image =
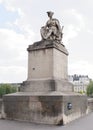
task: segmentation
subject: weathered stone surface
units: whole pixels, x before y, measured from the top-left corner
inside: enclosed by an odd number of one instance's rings
[[[64,45],[60,42],[60,44],[55,41],[51,40],[43,40],[39,41],[34,43],[35,44],[29,45],[30,46],[26,49],[29,51],[43,50],[44,49],[55,48],[65,54],[68,55],[68,52]]]
[[[0,102],[0,119],[6,118],[5,117],[4,108],[3,99],[1,97]]]
[[[23,121],[33,122],[37,123],[50,124],[54,124],[58,125],[58,124],[62,125],[68,123],[68,122],[80,117],[84,115],[85,115],[87,107],[86,101],[86,97],[85,96],[77,95],[71,92],[64,93],[60,92],[41,93],[34,93],[24,92],[26,93],[21,93],[11,94],[4,96],[4,100],[6,117],[8,119],[18,120]],[[68,102],[72,104],[72,109],[70,110],[67,109]]]
[[[48,40],[44,40],[46,41],[42,41],[35,43],[34,44],[29,46],[28,51],[28,77],[27,79],[28,81],[32,79],[44,79],[42,78],[51,79],[57,78],[62,79],[67,79],[67,64],[68,62],[67,57],[68,53],[64,46],[61,44],[59,44],[56,42]]]
[[[23,83],[20,89],[21,92],[44,92],[55,91],[59,91],[64,92],[65,91],[72,92],[73,90],[73,85],[69,82],[67,80],[59,79],[35,79],[37,80],[32,80],[23,82]]]
[[[93,96],[92,98],[88,98],[88,104],[87,113],[89,113],[93,112]]]
[[[83,116],[87,114],[87,96],[81,95],[76,94],[75,96],[73,92],[73,95],[69,95],[69,93],[67,96],[63,96],[63,101],[64,107],[63,114],[64,124],[66,124],[73,120],[74,120]],[[68,110],[67,105],[69,103],[73,104],[72,105],[72,109],[70,110]]]
[[[2,99],[0,99],[0,119],[2,116]]]

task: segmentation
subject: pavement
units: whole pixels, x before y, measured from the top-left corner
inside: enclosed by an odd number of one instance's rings
[[[92,113],[88,114],[88,115],[73,121],[64,126],[59,126],[47,125],[35,124],[26,122],[22,122],[10,120],[4,120],[0,119],[0,130],[93,130],[93,113]]]

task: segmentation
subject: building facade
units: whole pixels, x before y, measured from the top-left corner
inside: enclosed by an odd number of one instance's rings
[[[87,87],[91,79],[87,76],[89,75],[79,75],[75,74],[73,75],[69,75],[68,78],[69,82],[71,82],[74,86],[74,91],[77,92],[86,93]]]

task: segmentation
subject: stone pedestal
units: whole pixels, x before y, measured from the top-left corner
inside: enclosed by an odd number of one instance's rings
[[[40,92],[57,91],[73,91],[73,89],[72,84],[67,81],[68,76],[67,74],[67,70],[68,58],[67,60],[68,53],[66,49],[63,44],[60,44],[54,41],[46,40],[44,41],[37,42],[32,45],[29,46],[27,50],[28,50],[28,76],[27,81],[23,82],[21,89],[22,92]]]
[[[29,46],[27,50],[28,50],[28,77],[26,81],[24,81],[20,89],[21,92],[4,96],[4,105],[6,117],[7,119],[11,119],[32,122],[37,123],[50,124],[59,125],[63,125],[73,120],[86,114],[87,106],[87,100],[86,96],[82,96],[73,92],[73,86],[72,84],[68,82],[67,77],[68,76],[67,71],[68,66],[67,68],[68,63],[67,59],[68,53],[64,45],[56,42],[48,40],[44,40],[44,41],[37,42],[32,45]]]
[[[37,42],[32,45],[31,44],[27,50],[28,50],[28,79],[27,79],[28,81],[32,79],[55,79],[53,78],[62,79],[67,79],[67,61],[68,63],[67,59],[68,53],[66,49],[63,44],[60,44],[56,42],[52,41],[44,40],[46,41],[43,41]]]
[[[79,94],[76,94],[71,92],[67,92],[61,93],[63,92],[58,92],[54,91],[56,92],[50,92],[42,93],[34,92],[22,92],[14,94],[10,94],[6,96],[4,96],[5,111],[6,115],[6,119],[17,120],[22,121],[26,121],[36,123],[45,124],[60,125],[64,125],[71,121],[83,116],[86,114],[87,104],[86,100],[87,100],[86,96],[83,96]],[[69,109],[68,106],[71,102],[72,106],[73,107]]]

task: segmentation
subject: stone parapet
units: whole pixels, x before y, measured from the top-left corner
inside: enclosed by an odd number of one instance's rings
[[[92,98],[88,98],[88,106],[87,113],[89,113],[93,112],[93,96]]]

